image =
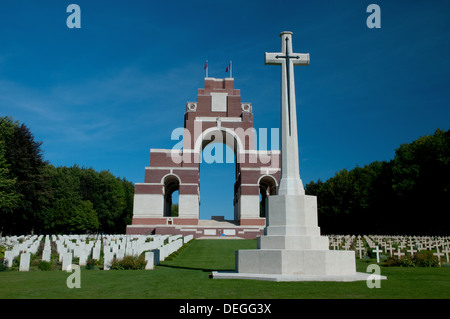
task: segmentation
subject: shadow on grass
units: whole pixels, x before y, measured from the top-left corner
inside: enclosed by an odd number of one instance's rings
[[[162,267],[177,269],[196,270],[198,270],[204,272],[214,272],[212,271],[230,272],[235,271],[234,267],[233,269],[227,268],[228,269],[207,268],[197,267],[187,266],[183,266],[164,264],[160,264],[157,266]]]

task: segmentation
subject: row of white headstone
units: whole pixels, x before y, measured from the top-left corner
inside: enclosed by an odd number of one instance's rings
[[[59,256],[59,261],[62,262],[62,270],[70,270],[72,264],[73,258],[78,258],[80,266],[86,266],[89,255],[94,260],[100,260],[101,251],[103,248],[103,254],[104,270],[109,270],[114,259],[122,259],[126,256],[138,256],[145,252],[146,269],[153,269],[154,265],[158,264],[174,252],[181,248],[184,244],[193,239],[192,235],[185,236],[179,235],[104,235],[100,236],[84,235],[39,235],[31,235],[29,236],[14,236],[0,237],[0,245],[6,249],[4,253],[4,262],[7,267],[11,267],[15,258],[20,257],[19,271],[29,271],[30,265],[31,254],[37,254],[42,241],[44,241],[41,260],[51,262],[52,242],[56,248],[56,252]]]
[[[42,239],[42,235],[40,236],[32,235],[34,236],[24,236],[2,237],[0,240],[0,245],[11,249],[4,251],[4,261],[7,267],[11,267],[14,259],[19,256],[21,256],[20,260],[19,271],[27,271],[29,267],[30,260],[31,254],[36,254],[38,251],[40,242]]]
[[[377,260],[379,263],[379,255],[384,249],[384,254],[401,258],[407,254],[413,257],[415,253],[424,250],[428,250],[433,251],[433,255],[437,256],[441,260],[445,256],[446,263],[450,263],[450,237],[432,236],[399,236],[377,235],[357,235],[329,235],[330,249],[339,250],[355,250],[356,255],[361,259],[369,249],[377,255]]]

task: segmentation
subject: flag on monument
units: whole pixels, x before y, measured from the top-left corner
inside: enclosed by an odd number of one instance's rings
[[[226,73],[230,72],[230,78],[232,78],[232,62],[231,60],[226,68]]]
[[[206,74],[205,75],[207,78],[208,76],[208,61],[207,59],[204,67],[204,69]]]

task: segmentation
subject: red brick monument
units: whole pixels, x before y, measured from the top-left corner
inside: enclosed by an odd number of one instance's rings
[[[280,178],[280,151],[262,151],[255,148],[255,130],[253,126],[252,104],[241,102],[240,90],[234,88],[234,78],[219,79],[206,77],[204,87],[198,90],[197,102],[187,102],[184,118],[184,129],[179,128],[183,139],[171,149],[150,149],[150,166],[145,168],[145,176],[144,183],[135,183],[134,207],[132,225],[127,226],[127,234],[192,234],[195,238],[224,236],[229,237],[254,238],[261,235],[266,225],[265,214],[265,200],[267,196],[276,195]],[[236,160],[236,168],[234,190],[234,221],[210,220],[199,220],[200,193],[199,166],[202,160],[202,151],[209,143],[222,143],[228,145],[234,152]],[[179,207],[178,216],[171,216],[172,193],[179,190]],[[217,188],[217,193],[223,190]],[[262,199],[260,206],[260,194]]]

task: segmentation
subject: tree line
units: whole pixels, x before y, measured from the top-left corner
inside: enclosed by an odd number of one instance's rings
[[[450,132],[437,129],[434,134],[421,137],[411,143],[403,144],[396,149],[394,159],[387,161],[377,161],[364,166],[348,170],[344,169],[337,172],[334,176],[323,183],[320,179],[316,182],[312,181],[305,187],[307,194],[317,196],[318,204],[318,220],[323,234],[388,234],[411,235],[450,235]]]
[[[44,159],[41,147],[42,143],[34,140],[34,136],[26,125],[14,120],[10,117],[0,117],[0,234],[15,234],[38,233],[42,234],[59,233],[86,233],[91,232],[116,233],[125,233],[126,225],[131,223],[134,189],[134,185],[125,179],[116,177],[108,171],[98,172],[91,168],[80,167],[76,165],[69,167],[56,167]]]

